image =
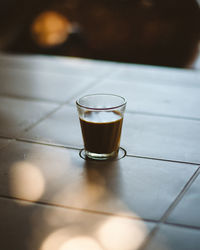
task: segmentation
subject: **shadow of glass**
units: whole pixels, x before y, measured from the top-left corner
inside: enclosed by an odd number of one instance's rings
[[[102,161],[101,162],[90,160],[86,160],[84,164],[85,173],[85,177],[88,185],[97,185],[102,186],[104,190],[108,193],[109,192],[116,195],[120,192],[120,163],[118,160]],[[105,195],[106,197],[106,192]]]

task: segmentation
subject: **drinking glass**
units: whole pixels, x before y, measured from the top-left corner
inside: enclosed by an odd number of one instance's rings
[[[104,160],[116,157],[120,146],[120,140],[123,120],[126,104],[126,100],[122,97],[117,95],[109,94],[94,94],[88,95],[82,97],[76,101],[76,104],[79,116],[82,133],[83,140],[84,144],[84,148],[86,157],[97,160]]]

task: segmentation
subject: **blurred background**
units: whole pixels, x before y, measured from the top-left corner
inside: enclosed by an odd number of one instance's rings
[[[43,54],[79,57],[106,60],[156,65],[178,67],[193,67],[199,55],[200,27],[200,4],[199,0],[47,0],[1,0],[0,5],[0,48],[1,52],[35,54]]]

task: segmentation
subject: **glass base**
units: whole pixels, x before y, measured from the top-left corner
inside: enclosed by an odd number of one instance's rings
[[[96,160],[105,160],[116,157],[118,153],[119,152],[115,152],[115,151],[109,154],[102,154],[92,153],[88,151],[85,150],[85,153],[88,158]]]
[[[124,157],[125,157],[126,153],[126,151],[122,148],[120,147],[118,151],[119,152],[113,152],[109,154],[98,154],[89,152],[83,149],[80,152],[80,157],[86,160],[89,159],[102,161],[105,160],[118,160]]]

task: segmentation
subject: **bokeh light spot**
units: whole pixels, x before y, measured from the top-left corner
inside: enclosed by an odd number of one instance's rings
[[[99,242],[106,248],[104,249],[115,250],[133,250],[138,249],[138,248],[142,243],[146,235],[146,228],[143,222],[141,221],[134,220],[130,219],[118,218],[111,218],[103,223],[99,228],[97,235]]]
[[[76,237],[71,239],[63,244],[59,249],[60,250],[103,250],[95,240],[90,237],[83,236],[81,237]]]
[[[44,191],[45,186],[44,179],[40,171],[37,167],[30,163],[25,161],[20,161],[22,162],[17,162],[13,165],[12,166],[10,172],[10,186],[11,194],[16,197],[21,197],[19,198],[27,199],[33,201],[37,201],[42,195]]]
[[[72,29],[71,24],[68,19],[64,16],[54,11],[44,11],[46,12],[42,12],[39,16],[37,16],[32,25],[31,30],[32,36],[35,41],[39,46],[44,47],[51,47],[56,46],[63,43],[67,40],[69,33],[70,35],[71,29]]]

